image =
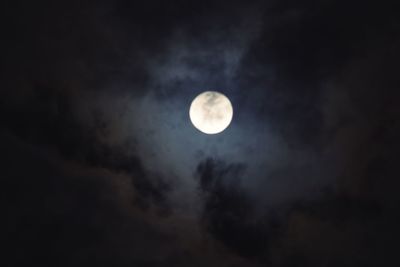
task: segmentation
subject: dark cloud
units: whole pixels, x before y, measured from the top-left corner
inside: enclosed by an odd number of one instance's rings
[[[383,251],[377,248],[381,242],[393,242],[394,238],[388,238],[392,235],[398,236],[398,231],[393,224],[395,214],[382,208],[388,206],[372,196],[352,197],[336,191],[328,190],[318,199],[306,201],[294,201],[289,204],[289,209],[284,206],[273,207],[276,210],[265,210],[261,217],[254,209],[254,204],[251,198],[240,186],[243,168],[242,164],[227,164],[218,160],[209,158],[200,163],[197,170],[201,195],[204,200],[202,219],[204,227],[218,240],[234,252],[261,263],[282,266],[318,266],[323,263],[330,267],[339,264],[353,266],[362,266],[368,264],[375,265],[381,256],[395,262],[393,250]],[[352,255],[357,251],[357,256]]]
[[[284,230],[279,238],[279,243],[284,246],[275,246],[272,256],[275,264],[283,264],[283,266],[293,266],[293,264],[301,264],[296,266],[318,266],[322,264],[329,266],[343,265],[348,266],[374,266],[383,259],[387,262],[397,262],[391,249],[394,239],[388,236],[398,236],[398,232],[392,223],[393,218],[391,214],[385,212],[376,200],[372,200],[346,197],[339,194],[328,195],[324,198],[304,205],[293,208],[287,215]],[[389,246],[386,251],[377,248],[381,246]],[[292,259],[300,259],[300,263],[293,263]]]
[[[256,220],[251,200],[241,188],[240,181],[244,166],[240,164],[228,164],[214,159],[208,158],[199,164],[197,171],[202,197],[204,198],[203,215],[202,215],[205,226],[211,234],[221,241],[228,247],[240,254],[246,257],[258,257],[266,251],[268,240],[265,224],[263,221]]]
[[[73,1],[6,1],[2,11],[2,48],[3,52],[0,99],[1,194],[5,227],[1,228],[7,250],[7,265],[85,266],[89,265],[122,266],[397,266],[398,218],[398,179],[397,152],[399,148],[398,92],[399,32],[399,4],[394,1],[237,1],[103,1]],[[234,107],[233,123],[223,133],[213,136],[202,135],[190,123],[187,110],[191,100],[205,90],[219,90],[231,99]]]
[[[129,212],[122,207],[113,181],[108,174],[101,171],[81,171],[79,165],[64,166],[54,154],[45,150],[39,149],[35,146],[27,145],[8,135],[2,134],[1,146],[3,155],[7,155],[2,160],[3,167],[2,186],[3,227],[2,228],[3,244],[7,246],[10,253],[3,259],[6,266],[22,266],[36,264],[47,266],[85,266],[89,264],[116,264],[120,266],[138,261],[151,262],[146,255],[151,246],[165,246],[170,239],[167,235],[149,224],[139,217],[140,212],[133,213],[134,209]],[[130,257],[126,256],[131,247],[135,252],[129,251]],[[124,255],[121,259],[119,255]]]
[[[247,88],[247,96],[241,96],[243,102],[247,97],[252,105],[249,111],[258,116],[260,121],[274,125],[275,130],[284,135],[291,144],[297,146],[318,144],[324,124],[320,100],[324,93],[323,85],[341,74],[344,68],[355,59],[362,59],[377,51],[372,50],[370,45],[389,36],[397,26],[399,22],[394,23],[392,13],[396,4],[392,3],[386,3],[378,7],[371,1],[364,2],[361,6],[358,2],[330,1],[304,1],[300,2],[284,1],[274,5],[263,14],[263,27],[258,38],[252,44],[244,58],[239,71],[238,81],[241,88]],[[354,81],[363,81],[358,79],[350,78]],[[377,71],[385,76],[386,72]]]
[[[66,159],[90,166],[109,170],[113,172],[122,172],[132,177],[132,185],[140,195],[135,203],[145,207],[151,202],[161,207],[167,211],[168,205],[165,195],[172,188],[154,174],[150,174],[145,171],[139,158],[128,150],[132,146],[128,143],[123,147],[110,147],[100,141],[99,137],[103,131],[107,131],[104,119],[93,109],[94,119],[92,126],[84,125],[78,119],[71,96],[60,90],[37,84],[28,99],[24,100],[23,106],[17,106],[7,107],[6,102],[3,108],[3,126],[9,129],[18,137],[27,140],[30,144],[46,146],[60,154]]]

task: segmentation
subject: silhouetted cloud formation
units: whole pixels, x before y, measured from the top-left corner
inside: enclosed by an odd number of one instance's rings
[[[217,238],[230,248],[239,253],[245,256],[257,256],[265,252],[268,238],[262,221],[254,221],[254,216],[251,201],[241,189],[239,180],[243,167],[239,164],[231,164],[227,166],[222,162],[216,161],[212,159],[207,159],[200,164],[197,169],[200,182],[200,188],[204,197],[203,218],[206,228]]]

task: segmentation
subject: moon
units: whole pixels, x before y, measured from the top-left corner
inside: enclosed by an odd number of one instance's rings
[[[189,112],[190,119],[195,128],[202,132],[206,134],[215,134],[219,133],[223,131],[228,127],[232,120],[233,116],[233,109],[232,105],[230,101],[226,96],[221,93],[214,91],[205,91],[194,98],[191,104]]]

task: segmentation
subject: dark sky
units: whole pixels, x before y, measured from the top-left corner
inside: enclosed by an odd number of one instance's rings
[[[1,4],[0,142],[1,160],[1,240],[6,249],[2,249],[1,266],[99,266],[172,267],[276,267],[399,266],[400,184],[399,158],[400,110],[400,5],[398,1],[284,0],[258,1],[133,1],[129,0],[99,1],[10,1]],[[221,134],[205,135],[194,128],[188,118],[189,106],[195,96],[206,90],[220,91],[232,100],[234,111],[233,123]]]

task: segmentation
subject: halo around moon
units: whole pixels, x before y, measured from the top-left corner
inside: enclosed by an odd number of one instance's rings
[[[215,134],[219,133],[223,131],[228,127],[232,120],[233,116],[233,109],[232,105],[230,101],[226,96],[221,93],[214,91],[206,91],[197,96],[192,102],[190,107],[189,114],[192,124],[200,131],[207,134]]]

